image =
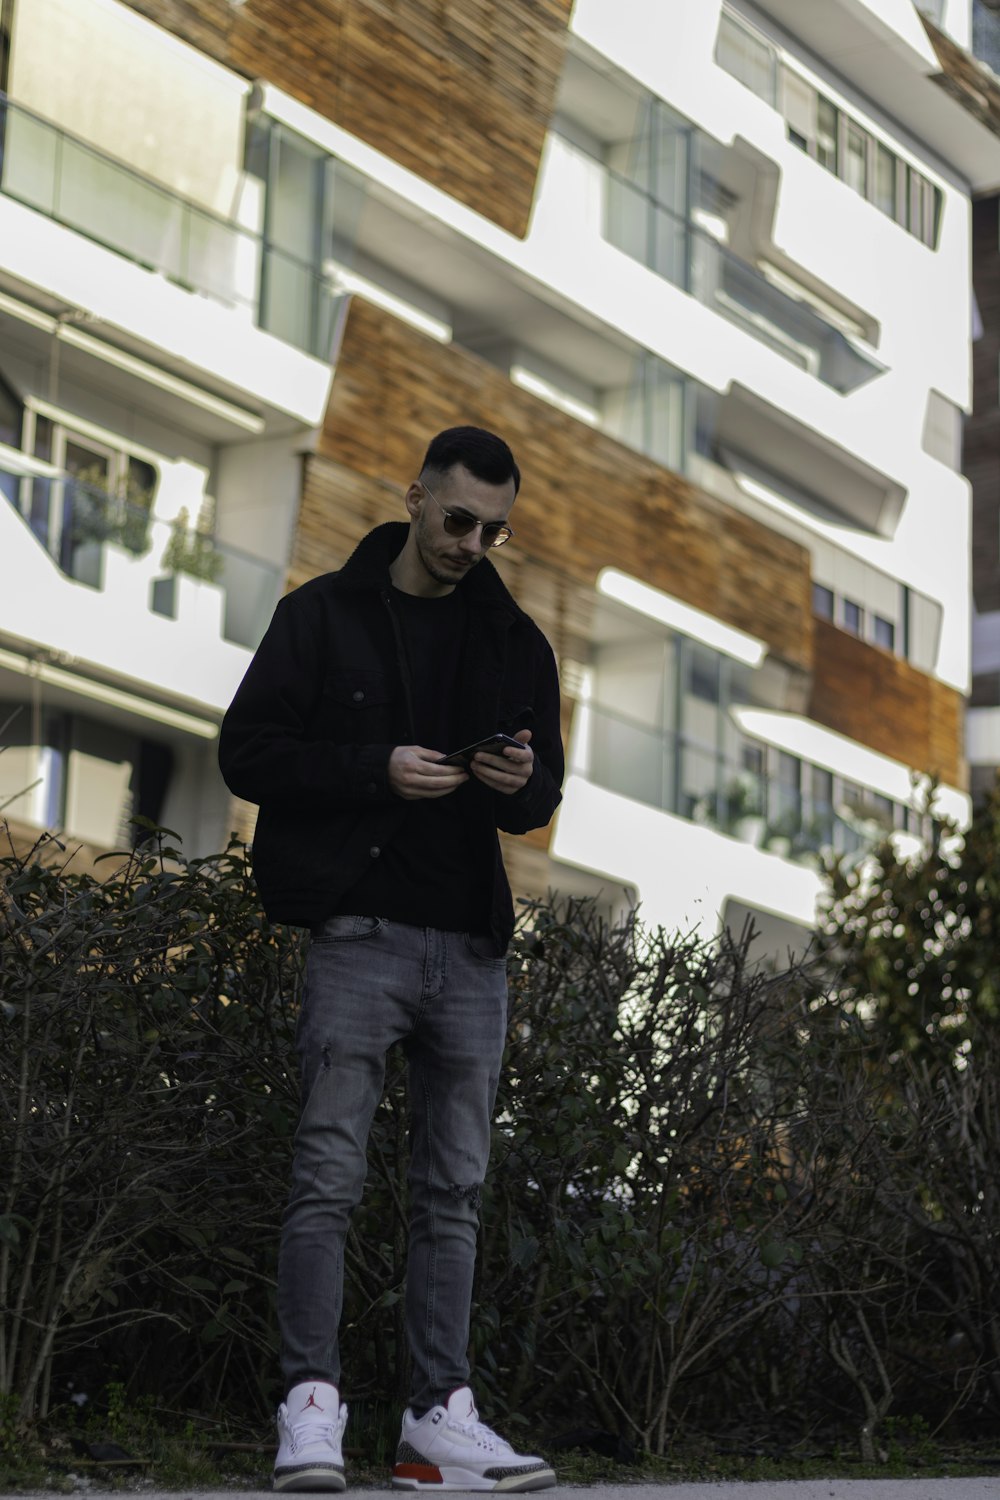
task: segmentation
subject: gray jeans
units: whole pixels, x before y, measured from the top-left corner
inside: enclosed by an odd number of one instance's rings
[[[302,1076],[302,1111],[295,1139],[292,1190],[283,1222],[278,1279],[278,1307],[286,1388],[314,1378],[340,1385],[338,1329],[342,1308],[344,1249],[350,1215],[363,1194],[369,1128],[383,1089],[387,1050],[398,1041],[407,1057],[410,1113],[410,1213],[405,1322],[413,1360],[411,1404],[430,1407],[468,1380],[469,1317],[476,1252],[480,1190],[489,1158],[491,1119],[505,1038],[507,1003],[506,960],[488,956],[487,942],[461,933],[410,926],[367,917],[334,916],[314,932],[307,959],[305,987],[297,1040]]]

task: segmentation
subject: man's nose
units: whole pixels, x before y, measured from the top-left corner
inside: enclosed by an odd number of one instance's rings
[[[460,540],[461,549],[466,552],[478,554],[485,550],[482,538],[482,525],[477,525]]]

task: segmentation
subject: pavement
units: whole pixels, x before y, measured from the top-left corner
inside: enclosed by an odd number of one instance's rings
[[[816,1479],[785,1481],[726,1481],[705,1483],[560,1485],[557,1490],[562,1496],[590,1500],[1000,1500],[1000,1475],[969,1478],[928,1478],[869,1480]],[[236,1500],[261,1500],[272,1495],[270,1490],[191,1490],[159,1491],[136,1486],[130,1490],[143,1496],[143,1500]],[[353,1491],[357,1500],[382,1491],[368,1488]],[[18,1500],[33,1493],[44,1494],[51,1500],[51,1491],[18,1492]],[[89,1486],[84,1485],[76,1493],[86,1492]]]

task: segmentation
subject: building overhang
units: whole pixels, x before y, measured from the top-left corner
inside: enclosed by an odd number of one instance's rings
[[[929,788],[928,778],[902,763],[801,715],[739,705],[730,709],[733,720],[744,734],[839,775],[902,804],[919,807]],[[934,798],[935,811],[963,827],[969,825],[970,801],[967,793],[949,785],[938,785]]]
[[[819,432],[805,432],[799,423],[738,382],[733,382],[720,401],[715,432],[716,446],[726,464],[737,476],[744,474],[759,480],[762,476],[754,473],[754,463],[767,474],[781,477],[801,503],[805,493],[797,476],[808,475],[808,494],[828,509],[828,518],[891,539],[905,504],[906,488]]]
[[[935,152],[936,156],[968,180],[974,192],[986,192],[1000,186],[1000,89],[992,74],[922,15],[909,0],[842,0],[837,6],[802,4],[802,0],[756,0],[758,7]]]

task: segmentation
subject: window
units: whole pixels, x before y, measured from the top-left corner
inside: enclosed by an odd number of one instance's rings
[[[683,472],[686,461],[687,438],[686,427],[688,403],[686,378],[652,355],[644,353],[635,363],[630,384],[608,398],[605,404],[605,424],[610,434],[676,472]]]
[[[23,408],[15,393],[6,383],[0,374],[0,443],[14,447],[20,446]]]
[[[883,143],[875,143],[874,178],[872,200],[879,209],[888,216],[895,218],[897,209],[897,158]]]
[[[335,269],[352,261],[365,192],[361,179],[345,164],[279,122],[262,115],[247,127],[245,169],[264,186],[264,223],[259,295],[259,325],[295,346],[328,358],[340,294]]]
[[[834,594],[832,590],[814,582],[812,587],[813,607],[813,613],[819,617],[830,621],[834,620]]]
[[[13,448],[20,446],[22,426],[23,410],[17,397],[0,376],[0,443]],[[14,472],[0,468],[0,495],[16,506],[22,482]]]
[[[889,147],[875,140],[869,132],[787,66],[782,73],[782,106],[788,140],[806,153],[932,249],[936,247],[940,225],[942,194],[919,171],[900,160]]]
[[[689,692],[693,697],[716,706],[720,700],[719,671],[721,658],[716,652],[694,645],[690,651],[690,663]]]
[[[936,243],[941,193],[910,166],[908,171],[908,214],[905,223],[911,232],[929,246]]]
[[[638,107],[630,137],[608,148],[605,156],[608,170],[604,235],[613,244],[675,284],[688,289],[690,267],[689,226],[692,205],[690,199],[693,128],[659,99],[646,95]]]
[[[813,804],[817,811],[828,816],[833,810],[833,774],[829,770],[812,765],[810,773],[810,788]]]
[[[740,17],[723,10],[716,49],[716,63],[784,115],[788,140],[929,246],[936,249],[943,194],[912,167],[908,166],[790,67],[780,66],[777,49]]]
[[[853,601],[844,598],[842,605],[843,617],[842,621],[844,629],[860,637],[863,633],[864,611],[860,605]]]
[[[873,619],[872,636],[875,644],[889,651],[895,651],[895,625],[881,616],[875,615]]]
[[[867,196],[869,136],[862,129],[851,121],[847,121],[845,131],[844,179],[846,183],[862,196]]]
[[[785,119],[789,137],[801,150],[810,151],[815,131],[816,92],[799,75],[784,67],[782,77],[782,93]]]
[[[839,112],[832,102],[821,96],[817,96],[815,142],[815,155],[818,162],[836,175],[838,168],[838,126]]]
[[[853,587],[860,591],[860,598],[853,599],[845,596],[835,588],[815,581],[812,585],[812,605],[814,617],[826,620],[872,644],[912,662],[925,671],[933,670],[936,662],[940,631],[941,605],[923,595],[916,593],[903,584],[893,581],[876,569],[864,569],[860,579],[855,572]],[[894,611],[889,586],[894,588],[898,604]],[[915,635],[913,628],[914,614],[919,624]]]
[[[23,450],[61,470],[59,477],[23,480],[16,503],[39,541],[68,576],[94,587],[100,587],[102,561],[92,544],[114,541],[136,555],[143,555],[150,545],[150,518],[157,478],[154,466],[114,445],[72,429],[30,405],[26,408],[23,433]]]

